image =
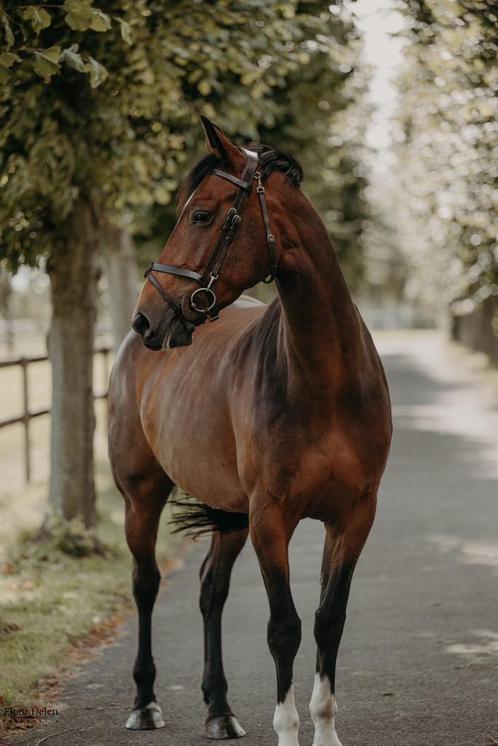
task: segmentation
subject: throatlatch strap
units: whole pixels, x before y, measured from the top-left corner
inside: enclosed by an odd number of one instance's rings
[[[267,245],[270,257],[270,274],[262,281],[268,284],[273,281],[277,270],[276,243],[275,237],[271,230],[270,220],[265,197],[265,189],[262,183],[259,171],[257,175],[258,181],[258,185],[256,190],[258,195],[265,229]]]

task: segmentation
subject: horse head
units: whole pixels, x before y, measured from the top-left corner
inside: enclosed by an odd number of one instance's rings
[[[145,346],[155,350],[190,345],[195,328],[209,319],[214,320],[222,309],[236,300],[242,292],[264,279],[271,281],[280,267],[280,248],[271,228],[278,226],[281,237],[289,220],[284,209],[286,181],[300,183],[302,172],[297,162],[279,152],[261,145],[252,145],[248,149],[236,147],[219,128],[203,116],[202,121],[207,137],[208,154],[196,165],[181,189],[177,222],[158,260],[150,265],[145,274],[146,280],[135,309],[132,327],[141,335]],[[274,174],[269,192],[266,182],[270,174]]]

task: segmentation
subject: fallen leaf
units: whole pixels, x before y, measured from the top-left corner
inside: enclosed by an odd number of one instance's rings
[[[15,623],[8,623],[3,628],[5,632],[15,632],[21,630],[21,627]]]

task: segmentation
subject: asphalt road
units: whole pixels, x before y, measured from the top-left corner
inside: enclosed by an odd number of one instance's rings
[[[338,733],[345,746],[483,746],[498,742],[498,417],[472,378],[442,352],[432,337],[397,337],[382,341],[381,347],[391,386],[396,428],[391,458],[383,483],[376,523],[356,571],[338,669]],[[156,732],[129,732],[123,728],[133,696],[131,671],[135,648],[135,620],[130,618],[113,646],[107,648],[64,689],[57,722],[15,738],[15,743],[82,746],[148,745],[188,746],[207,743],[203,736],[204,709],[200,691],[202,660],[200,617],[197,608],[197,571],[206,546],[202,541],[188,555],[184,566],[164,584],[155,611],[155,654],[158,671],[157,692],[168,726]],[[247,546],[236,566],[224,620],[225,660],[232,706],[248,733],[243,746],[264,746],[277,743],[271,725],[274,703],[274,671],[266,645],[267,602],[252,548]],[[323,530],[320,524],[305,520],[296,533],[292,544],[291,565],[296,605],[303,621],[303,641],[295,664],[296,698],[301,717],[300,746],[312,746],[312,728],[307,707],[312,688],[314,661],[313,616],[316,605]]]

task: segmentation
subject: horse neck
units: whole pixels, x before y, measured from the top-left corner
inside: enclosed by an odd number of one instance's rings
[[[309,201],[301,194],[299,209],[295,213],[294,224],[300,239],[294,243],[289,271],[283,273],[276,284],[283,309],[281,334],[280,338],[284,348],[289,386],[301,395],[304,387],[321,397],[327,392],[334,393],[345,381],[352,382],[360,375],[365,351],[361,321],[346,284],[334,250],[323,223]]]

